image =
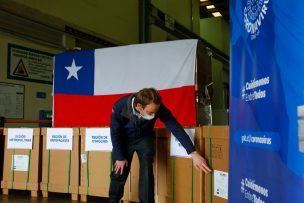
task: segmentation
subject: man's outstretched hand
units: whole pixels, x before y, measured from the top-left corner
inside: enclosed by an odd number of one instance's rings
[[[206,173],[212,172],[211,171],[211,170],[208,166],[207,162],[206,161],[198,152],[195,151],[190,154],[192,158],[193,162],[194,165],[196,169],[199,169]]]

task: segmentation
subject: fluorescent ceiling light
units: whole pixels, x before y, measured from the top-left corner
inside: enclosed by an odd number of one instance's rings
[[[205,2],[209,0],[207,0],[200,0],[200,2]]]
[[[222,16],[220,12],[214,12],[211,14],[215,17],[219,17]]]
[[[213,5],[209,5],[205,7],[208,9],[214,9],[216,7]]]

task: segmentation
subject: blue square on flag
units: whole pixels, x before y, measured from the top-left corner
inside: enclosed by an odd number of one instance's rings
[[[54,86],[54,93],[59,94],[64,94],[87,95],[94,95],[94,50],[89,50],[87,51],[75,52],[71,52],[55,55]]]

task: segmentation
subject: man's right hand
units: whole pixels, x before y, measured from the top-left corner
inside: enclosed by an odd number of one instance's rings
[[[114,170],[116,174],[118,174],[120,170],[120,175],[124,174],[123,173],[124,168],[125,166],[128,167],[128,161],[126,160],[117,160],[114,165]]]
[[[197,152],[195,151],[190,154],[193,160],[194,165],[196,169],[199,169],[205,172],[206,173],[208,173],[212,171],[208,166],[206,160]]]

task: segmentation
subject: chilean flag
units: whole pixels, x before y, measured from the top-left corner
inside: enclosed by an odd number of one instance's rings
[[[178,121],[184,126],[196,126],[195,93],[195,80],[196,58],[197,40],[181,40],[174,41],[142,44],[99,49],[84,51],[63,53],[55,56],[54,79],[53,112],[53,127],[86,127],[109,126],[111,113],[113,105],[118,99],[127,94],[134,93],[143,88],[150,87],[156,88],[162,96],[163,102],[171,111]],[[158,121],[155,126],[160,126],[163,124]]]

